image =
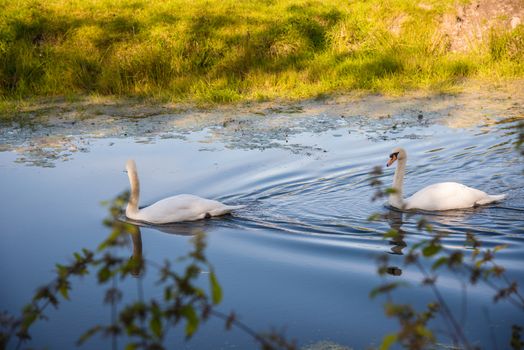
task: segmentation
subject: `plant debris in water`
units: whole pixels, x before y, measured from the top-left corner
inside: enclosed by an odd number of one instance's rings
[[[409,131],[409,127],[424,127],[438,124],[453,128],[459,128],[498,123],[508,120],[522,119],[524,115],[524,91],[511,87],[490,91],[473,91],[456,95],[386,97],[374,95],[362,97],[338,96],[321,102],[312,100],[286,105],[276,105],[272,103],[259,103],[254,105],[221,107],[211,110],[183,108],[166,105],[153,106],[131,100],[115,102],[49,102],[30,106],[4,119],[0,134],[0,151],[11,151],[19,155],[17,161],[28,165],[51,166],[58,161],[68,161],[76,152],[89,152],[90,140],[109,138],[133,138],[138,143],[153,143],[160,139],[187,139],[188,135],[205,130],[205,134],[199,142],[209,143],[217,141],[232,149],[261,149],[276,148],[307,156],[323,154],[325,149],[293,141],[293,136],[303,133],[320,133],[338,129],[337,134],[360,133],[373,140],[408,139],[425,137]]]

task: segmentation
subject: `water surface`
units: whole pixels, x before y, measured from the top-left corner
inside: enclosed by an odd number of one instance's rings
[[[259,330],[281,329],[301,346],[328,342],[359,349],[378,345],[384,335],[397,329],[396,321],[385,318],[382,298],[369,299],[369,291],[385,280],[377,275],[376,256],[388,252],[392,266],[402,269],[402,275],[384,277],[389,281],[405,280],[413,285],[395,294],[399,301],[409,301],[420,308],[435,298],[429,289],[417,286],[421,277],[414,268],[402,266],[403,254],[415,243],[428,236],[415,228],[420,215],[410,215],[388,209],[382,200],[372,202],[373,190],[368,183],[373,166],[384,166],[392,148],[402,146],[409,152],[404,192],[408,195],[433,182],[456,181],[494,194],[507,193],[507,200],[487,207],[424,215],[436,228],[449,234],[443,241],[448,248],[463,248],[466,232],[476,233],[486,247],[508,244],[496,259],[507,269],[508,276],[523,284],[524,228],[523,161],[514,148],[517,121],[503,114],[491,116],[489,125],[481,121],[454,128],[453,120],[440,114],[401,113],[380,118],[336,113],[297,113],[279,109],[269,116],[233,117],[214,123],[174,124],[160,133],[143,131],[152,125],[130,120],[138,132],[107,136],[64,134],[56,138],[58,146],[33,147],[38,141],[15,136],[41,132],[16,126],[3,133],[4,152],[0,153],[2,243],[0,247],[0,308],[16,313],[31,297],[36,287],[52,279],[54,264],[65,260],[82,247],[94,248],[108,233],[102,222],[107,210],[99,204],[129,188],[124,168],[126,159],[135,158],[141,182],[142,206],[169,195],[191,193],[229,203],[247,205],[232,216],[160,228],[141,227],[142,250],[147,259],[159,262],[186,254],[191,234],[206,232],[209,245],[206,251],[224,290],[224,300],[218,309],[227,312],[233,309],[242,321]],[[465,299],[459,277],[445,273],[439,277],[440,287],[464,326],[469,340],[485,348],[507,348],[511,324],[522,322],[522,312],[505,302],[492,303],[494,292],[483,284],[469,288]],[[110,308],[103,304],[103,291],[90,276],[75,282],[71,299],[33,329],[32,347],[72,348],[77,337],[92,324],[110,322]],[[174,347],[188,349],[253,349],[254,341],[240,331],[225,331],[221,321],[211,320],[187,343],[178,330],[169,338]],[[154,270],[147,270],[141,277],[121,283],[127,301],[135,299],[141,290],[146,297],[160,296]],[[381,234],[393,227],[404,234],[403,242],[383,240]],[[96,337],[83,347],[88,349],[109,348],[110,340]],[[385,169],[380,180],[390,185],[394,169]],[[376,223],[367,220],[375,211],[387,215]],[[441,320],[436,320],[437,329],[444,329]]]

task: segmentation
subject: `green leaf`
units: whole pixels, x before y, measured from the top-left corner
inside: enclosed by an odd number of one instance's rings
[[[476,268],[480,268],[485,262],[484,260],[479,260],[475,262],[475,266]]]
[[[398,287],[402,285],[406,285],[406,283],[400,282],[394,282],[392,283],[386,283],[379,286],[371,290],[370,295],[369,293],[370,298],[375,298],[378,294],[385,293],[389,292]]]
[[[416,326],[415,330],[417,334],[427,339],[432,339],[434,338],[433,334],[429,329],[424,326],[419,324],[419,325]]]
[[[398,230],[394,229],[390,229],[382,236],[385,238],[396,238],[400,235],[399,234]]]
[[[199,324],[199,319],[192,305],[185,305],[180,311],[181,315],[187,320],[185,332],[186,333],[186,337],[190,338],[194,333],[197,329]]]
[[[65,283],[64,283],[60,286],[59,291],[64,298],[64,299],[69,300],[69,296],[68,294],[69,288],[67,284]]]
[[[103,329],[102,328],[100,325],[98,325],[89,329],[83,334],[80,337],[77,341],[77,345],[81,345],[95,334]]]
[[[153,316],[150,322],[150,325],[149,325],[152,332],[157,338],[161,338],[162,334],[162,323],[159,317]]]
[[[380,219],[381,217],[381,215],[377,213],[373,213],[375,214],[370,215],[367,220],[370,221],[376,221]]]
[[[99,245],[97,249],[98,251],[102,251],[106,249],[108,246],[109,245],[107,240],[104,241]]]
[[[104,250],[112,246],[114,246],[116,241],[118,237],[122,233],[120,229],[113,229],[113,230],[107,238],[99,245],[97,249],[99,252]]]
[[[502,244],[504,245],[498,245],[493,248],[493,251],[496,252],[497,252],[504,249],[508,247],[508,245],[506,244]]]
[[[67,275],[68,271],[67,267],[60,264],[57,264],[55,265],[59,276],[61,277],[65,277]]]
[[[103,267],[105,268],[100,269],[98,273],[98,279],[99,283],[102,283],[108,280],[111,276],[111,272],[108,267]]]
[[[215,274],[212,270],[209,275],[209,279],[211,287],[211,291],[212,299],[213,304],[219,304],[221,301],[223,296],[221,287],[219,284]]]
[[[85,248],[82,248],[82,252],[83,252],[85,258],[88,259],[92,258],[94,253],[89,250]]]
[[[441,250],[441,246],[439,245],[431,244],[423,248],[422,252],[425,257],[430,257],[436,254]]]
[[[421,241],[421,242],[416,243],[412,245],[411,250],[411,251],[415,251],[424,244],[426,243],[425,241]]]
[[[384,337],[381,344],[379,348],[379,350],[387,350],[396,342],[398,337],[397,334],[393,333],[392,333],[385,336]]]
[[[166,286],[164,289],[164,300],[167,301],[171,300],[173,296],[172,287],[170,286]]]
[[[125,350],[133,350],[138,349],[138,344],[134,343],[130,343],[126,345]]]
[[[433,263],[432,268],[434,271],[442,265],[448,262],[448,257],[445,256],[438,259]]]
[[[163,327],[161,317],[162,319],[162,313],[160,309],[160,308],[156,302],[152,302],[151,309],[151,315],[150,328],[152,332],[157,338],[161,338],[163,333]]]
[[[24,312],[24,316],[21,324],[21,328],[24,329],[28,329],[36,320],[40,313],[38,311],[34,310],[35,311],[28,312]]]

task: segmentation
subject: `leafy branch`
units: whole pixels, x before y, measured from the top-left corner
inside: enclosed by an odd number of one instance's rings
[[[464,334],[462,326],[452,311],[438,287],[438,271],[445,268],[456,274],[463,274],[472,285],[482,281],[494,291],[493,302],[505,300],[524,312],[524,299],[519,289],[516,281],[511,281],[505,273],[505,268],[495,262],[496,253],[504,249],[504,245],[498,246],[492,249],[482,249],[482,243],[473,233],[467,233],[463,249],[448,249],[442,242],[447,234],[443,232],[436,232],[426,219],[422,218],[417,222],[417,230],[426,232],[430,237],[412,245],[404,256],[403,261],[405,266],[414,265],[422,275],[421,285],[429,287],[436,299],[428,304],[426,309],[418,312],[410,304],[397,304],[392,301],[392,294],[396,289],[408,285],[401,282],[387,282],[374,288],[370,293],[370,297],[375,297],[382,294],[386,296],[387,301],[384,307],[387,316],[397,318],[401,326],[399,331],[385,336],[381,345],[381,349],[388,349],[393,343],[399,343],[407,349],[424,349],[436,342],[436,338],[429,326],[430,321],[434,319],[437,313],[441,315],[455,346],[465,349],[475,349]],[[381,168],[377,167],[371,171],[371,186],[375,188],[372,200],[377,200],[390,194],[392,190],[384,190],[380,177],[382,173]],[[401,276],[401,268],[389,266],[389,257],[386,253],[378,257],[378,273],[382,276],[388,275]],[[513,349],[523,349],[522,342],[520,336],[523,328],[514,324],[512,334],[511,345]],[[383,239],[393,239],[394,244],[403,238],[401,230],[394,228],[383,234]],[[373,214],[368,220],[378,220],[385,219],[387,215]],[[463,250],[471,250],[471,261],[466,261]],[[430,263],[431,268],[428,270],[423,263],[424,260]]]
[[[81,345],[96,335],[111,337],[113,350],[117,348],[117,339],[124,336],[127,342],[126,349],[164,349],[167,333],[181,323],[185,323],[184,331],[186,339],[190,339],[197,331],[200,325],[211,317],[222,319],[227,330],[234,327],[250,335],[259,345],[262,350],[281,349],[291,350],[296,348],[295,343],[287,340],[280,332],[258,333],[237,318],[234,312],[227,314],[215,309],[223,299],[223,292],[213,267],[205,256],[206,242],[204,232],[196,234],[192,239],[192,248],[188,254],[176,260],[175,263],[186,263],[181,273],[176,271],[172,262],[166,259],[162,264],[144,259],[141,253],[140,228],[122,220],[122,208],[128,199],[128,193],[124,193],[108,204],[109,208],[109,217],[103,221],[110,230],[108,237],[101,243],[95,251],[84,249],[74,254],[71,263],[56,265],[56,276],[51,282],[37,290],[32,299],[23,309],[20,317],[16,318],[6,313],[0,314],[0,348],[6,348],[13,336],[18,339],[16,349],[20,348],[23,342],[31,339],[30,330],[37,320],[47,319],[45,312],[49,305],[58,308],[61,302],[70,299],[69,293],[72,288],[71,278],[91,274],[95,274],[99,285],[107,287],[104,302],[111,305],[111,322],[106,325],[97,324],[85,331],[78,339],[77,345]],[[117,312],[116,306],[123,298],[123,291],[117,287],[119,281],[126,279],[130,275],[139,275],[147,266],[153,267],[158,272],[158,284],[163,287],[163,295],[161,299],[139,300],[126,304]],[[112,249],[128,245],[130,235],[140,246],[131,258],[117,256]],[[206,290],[198,285],[203,272],[207,272],[208,281]]]

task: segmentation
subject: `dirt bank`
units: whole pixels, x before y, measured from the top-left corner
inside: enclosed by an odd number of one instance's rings
[[[464,4],[456,5],[456,13],[449,13],[443,16],[440,31],[442,35],[449,39],[450,51],[455,52],[467,52],[468,50],[477,48],[479,45],[488,43],[492,30],[502,31],[515,29],[519,25],[524,23],[524,0],[479,0]]]

